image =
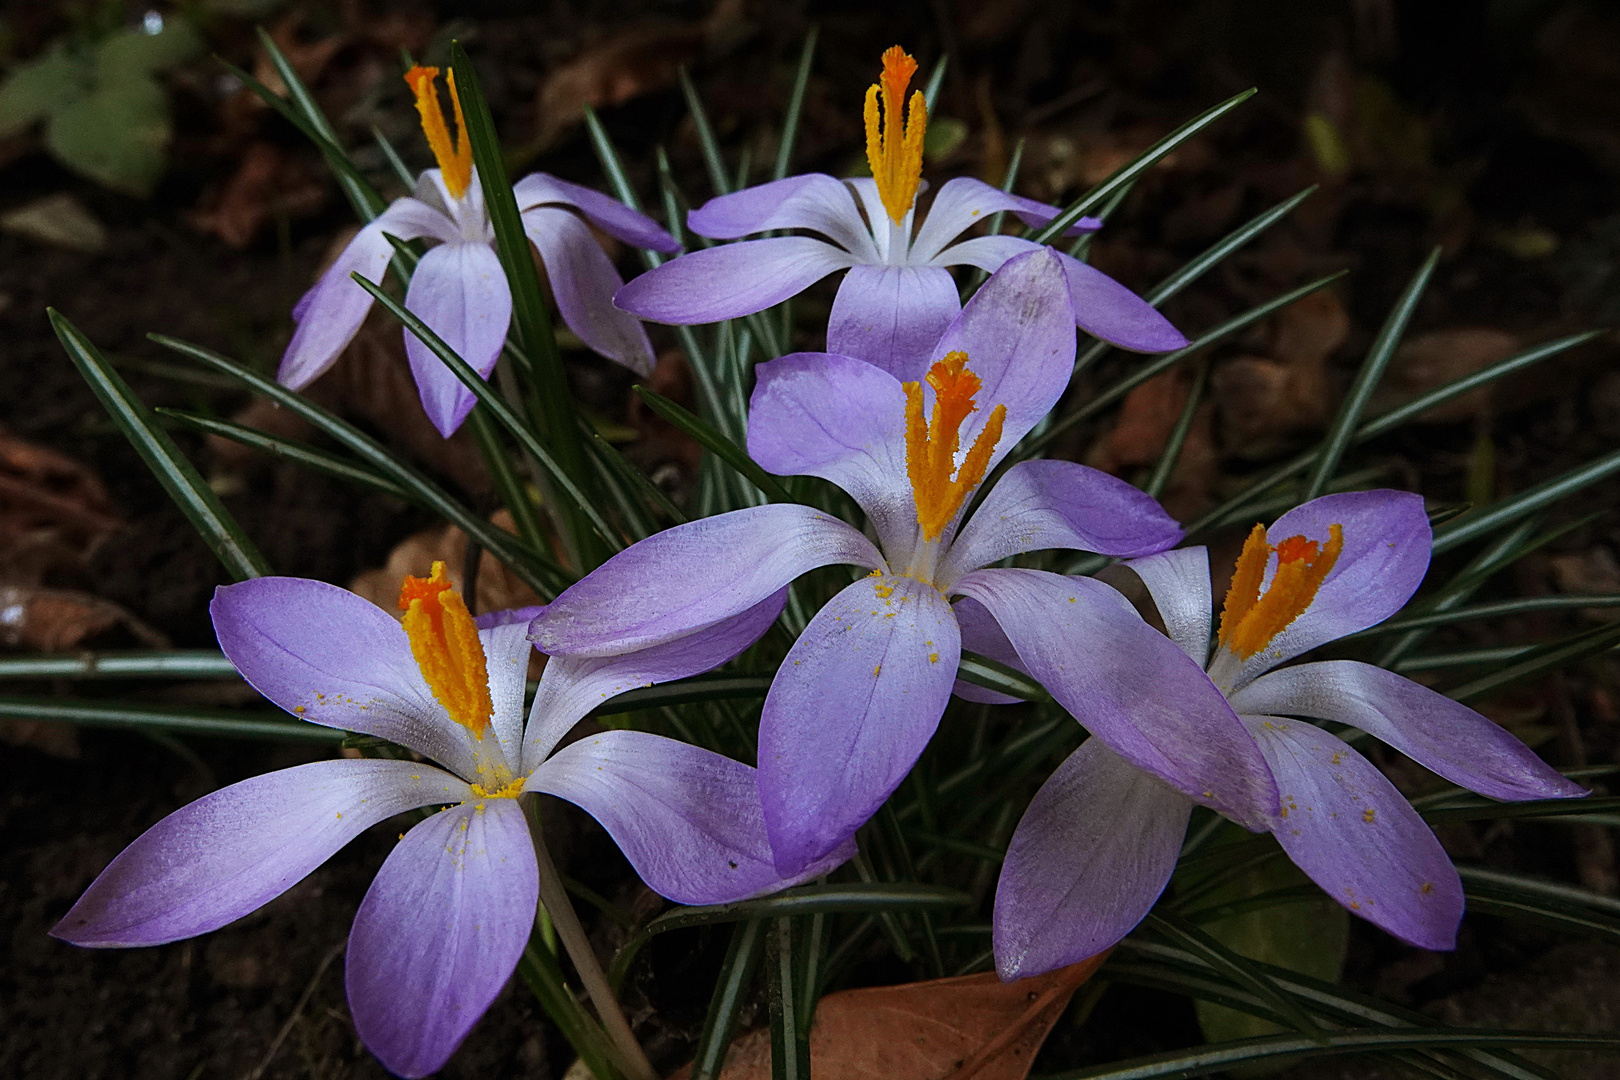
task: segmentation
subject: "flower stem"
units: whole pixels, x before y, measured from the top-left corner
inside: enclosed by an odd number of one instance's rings
[[[528,816],[538,869],[540,902],[549,915],[557,936],[568,953],[616,1051],[619,1066],[630,1080],[658,1080],[658,1076],[636,1039],[620,1007],[568,896],[544,840],[538,813],[537,796],[523,795],[522,799]]]

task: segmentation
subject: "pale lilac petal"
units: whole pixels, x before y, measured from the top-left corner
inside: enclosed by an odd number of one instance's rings
[[[1275,717],[1245,717],[1275,776],[1283,804],[1271,829],[1291,859],[1338,903],[1410,944],[1433,950],[1453,948],[1465,900],[1457,873],[1433,833],[1383,774],[1339,739],[1308,723]]]
[[[796,294],[827,275],[854,264],[854,258],[833,245],[814,238],[794,236],[745,241],[687,253],[635,278],[615,293],[614,304],[640,318],[667,324],[685,325],[716,322],[764,310]]]
[[[976,571],[958,582],[955,590],[984,604],[1004,630],[1030,673],[1085,727],[1133,765],[1149,771],[1192,798],[1253,829],[1266,828],[1277,806],[1276,788],[1251,737],[1208,677],[1170,640],[1147,625],[1116,591],[1098,581],[1021,568]]]
[[[488,685],[493,709],[491,724],[508,768],[518,775],[522,754],[524,702],[529,661],[534,647],[527,637],[528,619],[512,619],[480,628],[479,637],[485,656]]]
[[[960,427],[960,446],[970,448],[997,404],[1007,407],[1002,434],[992,457],[992,467],[1051,410],[1068,385],[1077,348],[1072,315],[1057,257],[1043,248],[1011,260],[977,291],[932,350],[930,364],[957,350],[968,355],[968,369],[983,381],[976,399],[978,407]],[[931,415],[935,391],[924,383],[924,415]]]
[[[1208,663],[1212,626],[1212,592],[1207,549],[1199,546],[1168,551],[1131,561],[1126,564],[1145,584],[1165,625],[1167,634],[1201,669]]]
[[[939,576],[947,583],[965,573],[1018,553],[1056,548],[1092,551],[1120,558],[1159,552],[1179,541],[1185,533],[1151,496],[1121,479],[1080,464],[1058,460],[1028,460],[1013,466],[995,485],[953,543]]]
[[[575,803],[601,823],[646,884],[661,895],[682,904],[725,903],[775,891],[827,873],[854,854],[853,841],[792,875],[781,878],[774,867],[761,812],[754,769],[715,753],[652,734],[630,731],[611,731],[571,744],[543,763],[529,779],[524,790],[545,792]]]
[[[1241,714],[1303,716],[1357,726],[1451,782],[1492,798],[1511,800],[1580,797],[1588,792],[1550,767],[1520,741],[1491,720],[1460,703],[1387,670],[1360,662],[1341,660],[1298,665],[1266,674],[1233,695],[1232,706]]]
[[[451,720],[423,679],[401,624],[373,603],[334,585],[300,578],[265,577],[217,588],[209,609],[220,647],[250,685],[272,702],[303,720],[380,737],[418,751],[463,776],[475,775],[475,760],[468,730]]]
[[[1040,974],[1094,955],[1114,945],[1145,917],[1167,884],[1175,866],[1193,802],[1117,756],[1097,738],[1091,738],[1065,760],[1038,791],[1011,839],[998,883],[993,919],[993,943],[998,973],[1004,982]]]
[[[1025,225],[1040,226],[1052,220],[1061,212],[1058,208],[1006,192],[974,178],[960,177],[946,182],[936,195],[925,216],[910,250],[913,260],[926,262],[939,254],[946,244],[968,228],[985,221],[999,211],[1012,211]],[[1098,218],[1082,217],[1062,235],[1075,236],[1101,229],[1103,222]]]
[[[264,774],[214,792],[168,815],[140,836],[106,867],[51,933],[62,940],[89,947],[124,947],[162,944],[214,930],[253,911],[297,883],[367,828],[396,814],[425,805],[460,800],[470,792],[464,781],[430,766],[383,759],[344,759],[318,762]]]
[[[357,1034],[385,1067],[402,1077],[423,1077],[443,1066],[507,982],[528,941],[537,911],[538,881],[534,852],[525,816],[515,799],[493,798],[450,808],[414,826],[394,848],[363,899],[349,937],[346,960],[347,999]]]
[[[926,372],[931,349],[961,309],[957,287],[949,272],[939,267],[855,265],[838,286],[827,329],[827,351],[855,357],[880,367],[902,381],[918,381]]]
[[[412,194],[417,199],[438,210],[454,223],[456,235],[445,240],[479,240],[493,245],[494,236],[487,212],[477,169],[473,167],[468,187],[459,198],[450,194],[440,169],[432,168],[420,173]]]
[[[1043,246],[1023,238],[1006,235],[995,235],[974,238],[949,246],[928,260],[928,265],[943,267],[962,265],[974,266],[988,273],[994,273],[1012,258],[1031,251],[1042,250]]]
[[[866,577],[844,589],[816,614],[781,664],[765,702],[759,732],[759,790],[776,868],[783,876],[794,876],[840,849],[904,779],[936,729],[950,695],[960,651],[957,623],[943,596],[931,586],[908,577],[885,575]]]
[[[481,242],[446,243],[426,253],[416,268],[406,294],[405,305],[456,353],[486,379],[493,369],[503,347],[510,322],[512,303],[505,275],[493,248]],[[471,390],[408,329],[404,331],[406,350],[424,409],[439,432],[447,439],[461,425],[477,400]]]
[[[883,549],[893,552],[910,543],[917,529],[915,501],[906,467],[904,390],[894,376],[865,361],[834,354],[796,353],[755,366],[756,384],[749,407],[747,446],[750,456],[766,470],[779,475],[812,475],[831,481],[852,496],[872,521]]]
[[[683,524],[638,542],[616,555],[560,595],[531,626],[530,637],[548,655],[610,656],[667,642],[736,615],[760,604],[802,573],[819,566],[848,562],[871,570],[885,567],[881,555],[862,534],[828,514],[796,504],[774,504],[740,510]]]
[[[372,297],[350,277],[355,272],[372,281],[380,280],[395,251],[386,234],[405,240],[427,237],[450,242],[458,239],[454,224],[442,213],[414,198],[401,198],[390,205],[383,213],[359,231],[320,279],[300,300],[291,313],[298,326],[283,356],[277,376],[279,383],[299,391],[328,369],[358,331],[372,305]]]
[[[625,691],[700,674],[728,662],[759,639],[772,625],[786,603],[784,588],[747,611],[684,637],[639,651],[608,657],[560,656],[549,659],[534,700],[525,737],[522,773],[532,773],[582,716]]]
[[[951,605],[959,627],[962,649],[983,655],[1028,674],[1016,651],[992,615],[977,601],[964,597]],[[953,685],[953,694],[966,700],[977,703],[998,705],[1020,703],[1022,699],[994,691],[958,678]]]
[[[687,226],[700,235],[718,239],[735,239],[754,233],[778,229],[800,228],[819,232],[852,254],[858,262],[873,263],[881,261],[870,234],[847,184],[824,174],[803,174],[716,197],[688,214]]]
[[[656,361],[641,320],[614,306],[613,297],[624,281],[588,228],[572,213],[564,209],[537,207],[521,215],[525,231],[541,255],[562,320],[590,349],[644,376],[651,374]]]
[[[1189,345],[1188,339],[1152,306],[1125,287],[1091,266],[1063,253],[1058,253],[1067,278],[1076,324],[1092,336],[1123,349],[1147,353],[1169,352]]]
[[[848,178],[845,182],[856,194],[871,230],[871,235],[881,262],[891,262],[891,240],[897,235],[902,238],[909,238],[912,234],[916,210],[916,198],[920,198],[929,188],[928,180],[920,181],[917,194],[900,225],[896,227],[889,216],[873,178],[869,177]],[[910,261],[896,257],[893,262],[898,263]]]
[[[649,217],[598,191],[543,173],[535,173],[521,179],[512,188],[521,214],[544,204],[568,206],[581,213],[602,231],[631,246],[671,254],[680,250],[679,242]]]
[[[1266,646],[1244,663],[1233,685],[1237,688],[1266,670],[1318,646],[1380,623],[1400,609],[1417,589],[1427,571],[1433,538],[1421,496],[1410,492],[1377,490],[1324,496],[1286,513],[1266,530],[1272,545],[1297,535],[1326,544],[1332,523],[1343,526],[1343,549],[1309,607]],[[1276,555],[1271,557],[1266,574],[1267,585],[1275,571]]]

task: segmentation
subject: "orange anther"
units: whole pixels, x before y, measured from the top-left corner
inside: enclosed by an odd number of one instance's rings
[[[883,70],[879,81],[868,89],[864,112],[868,161],[886,211],[895,224],[902,223],[916,196],[922,168],[922,151],[927,119],[927,108],[922,91],[913,92],[904,121],[905,92],[918,67],[917,62],[898,45],[890,48],[882,56]],[[880,125],[879,99],[882,103]]]
[[[938,538],[972,490],[983,480],[994,448],[1000,440],[1006,407],[997,404],[958,469],[955,465],[962,423],[978,408],[974,399],[983,382],[966,367],[968,356],[955,351],[933,365],[925,378],[936,395],[930,420],[923,420],[923,391],[920,382],[905,382],[907,467],[917,506],[918,521],[925,541]]]
[[[1257,654],[1309,607],[1344,546],[1341,524],[1329,525],[1329,538],[1325,546],[1301,536],[1288,537],[1276,545],[1269,545],[1265,528],[1257,524],[1247,538],[1225,600],[1217,639],[1241,660]],[[1275,551],[1278,563],[1271,583],[1262,596],[1260,591],[1269,557]]]
[[[404,612],[403,623],[414,657],[427,685],[452,718],[481,738],[493,712],[489,691],[486,661],[475,623],[461,596],[452,588],[442,561],[434,561],[430,578],[404,577],[398,606]]]
[[[456,135],[453,141],[434,85],[440,69],[418,65],[403,76],[413,92],[425,136],[440,168],[446,188],[452,196],[459,199],[471,184],[472,153],[453,73],[447,73],[447,81],[456,128]]]

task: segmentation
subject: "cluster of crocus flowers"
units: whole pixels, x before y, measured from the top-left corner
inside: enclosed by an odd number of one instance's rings
[[[507,982],[536,923],[538,888],[535,842],[517,796],[545,792],[575,803],[599,820],[649,886],[682,904],[727,902],[774,890],[830,868],[826,863],[786,880],[773,869],[751,768],[700,748],[642,732],[612,729],[558,748],[564,736],[594,707],[627,689],[691,675],[725,663],[765,631],[785,602],[780,591],[697,637],[669,640],[649,649],[592,658],[550,659],[525,724],[523,710],[532,608],[473,619],[440,563],[429,578],[406,578],[400,595],[403,624],[366,600],[332,585],[297,578],[262,578],[219,589],[210,608],[220,646],[246,680],[267,698],[303,720],[387,739],[428,761],[369,758],[320,761],[255,777],[205,796],[156,823],[113,861],[51,932],[64,940],[91,947],[155,946],[217,929],[281,895],[363,831],[407,810],[441,807],[402,835],[360,904],[346,952],[348,999],[358,1034],[390,1071],[420,1077],[440,1069]]]
[[[1290,858],[1334,900],[1406,942],[1428,949],[1452,949],[1465,902],[1459,876],[1431,831],[1384,774],[1343,740],[1310,721],[1345,724],[1384,742],[1440,776],[1476,793],[1503,800],[1577,797],[1585,793],[1494,722],[1450,698],[1376,666],[1346,659],[1275,668],[1302,653],[1377,624],[1398,611],[1418,588],[1428,567],[1432,536],[1420,495],[1384,490],[1324,496],[1288,512],[1268,529],[1256,524],[1238,560],[1211,654],[1211,586],[1207,551],[1200,547],[1162,552],[1127,563],[1143,582],[1182,656],[1182,670],[1207,671],[1206,688],[1221,695],[1263,756],[1281,799],[1265,824]],[[1109,948],[1147,913],[1170,879],[1193,804],[1099,739],[1090,739],[1062,764],[1037,794],[1010,842],[998,889],[993,922],[997,968],[1005,979],[1037,974]],[[1149,668],[1163,662],[1122,655],[1119,662],[1138,667],[1149,706],[1180,711],[1187,705]],[[1051,677],[1048,656],[1012,634],[1013,661],[1044,682]]]
[[[839,269],[848,271],[837,292],[827,330],[827,352],[864,359],[897,375],[915,367],[960,310],[958,287],[947,267],[967,264],[991,272],[1038,245],[1021,237],[990,234],[953,243],[961,233],[1005,210],[1031,226],[1052,222],[1060,210],[966,177],[943,184],[915,230],[927,110],[920,90],[905,104],[905,92],[918,65],[897,46],[884,53],[881,79],[867,94],[865,113],[867,153],[873,177],[842,181],[825,174],[804,174],[717,197],[688,214],[688,228],[704,237],[731,240],[774,230],[801,230],[817,234],[768,237],[693,251],[637,278],[617,292],[617,305],[650,321],[675,324],[708,323],[747,315],[777,304]],[[1073,257],[1058,253],[1076,324],[1093,336],[1130,350],[1161,353],[1187,345],[1187,339],[1150,305],[1103,273]],[[1100,229],[1100,220],[1082,217],[1067,233],[1074,234]]]
[[[292,311],[298,327],[281,361],[278,381],[299,390],[327,370],[357,333],[374,300],[350,275],[378,282],[395,252],[390,239],[436,241],[413,272],[403,304],[483,376],[490,375],[506,340],[512,313],[511,292],[494,248],[494,235],[474,166],[452,72],[447,81],[457,131],[453,138],[436,93],[437,68],[415,67],[405,77],[416,98],[424,133],[439,167],[422,172],[412,195],[396,200],[359,232]],[[612,297],[624,282],[585,222],[632,246],[671,253],[680,245],[647,217],[602,194],[541,172],[519,180],[513,187],[525,232],[544,263],[562,321],[591,349],[643,375],[652,372],[653,352],[639,320],[612,305]],[[476,401],[473,393],[414,335],[405,331],[405,347],[425,411],[446,438],[460,426]]]

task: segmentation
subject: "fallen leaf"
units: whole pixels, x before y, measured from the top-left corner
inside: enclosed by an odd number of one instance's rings
[[[122,625],[143,646],[158,649],[168,648],[169,643],[164,635],[143,623],[121,606],[88,593],[18,584],[0,585],[0,645],[42,652],[61,652],[73,649],[88,640]]]
[[[72,194],[61,192],[38,199],[0,215],[0,229],[44,245],[93,254],[103,252],[107,243],[106,227]]]
[[[123,524],[101,482],[88,468],[63,455],[15,437],[0,428],[0,573],[12,580],[39,581],[48,570],[77,570]]]
[[[327,188],[320,178],[310,172],[303,158],[266,141],[255,141],[248,146],[236,171],[209,204],[192,212],[192,224],[200,230],[217,236],[229,246],[240,250],[250,245],[264,225],[273,220],[290,221],[313,214],[326,203]]]
[[[1471,374],[1512,354],[1519,346],[1518,338],[1506,332],[1484,327],[1463,327],[1421,334],[1404,343],[1395,354],[1372,402],[1374,411],[1386,411],[1448,382]],[[1424,412],[1415,420],[1428,423],[1447,423],[1470,418],[1488,407],[1491,398],[1491,387],[1478,388]]]
[[[1620,594],[1620,564],[1609,547],[1597,546],[1578,553],[1554,556],[1547,561],[1554,581],[1561,592],[1574,595]],[[1595,621],[1610,622],[1620,619],[1620,609],[1612,608],[1582,608],[1582,616]]]
[[[1005,984],[993,973],[839,992],[820,999],[810,1035],[811,1065],[815,1075],[841,1080],[1020,1080],[1027,1075],[1036,1053],[1073,994],[1106,960],[1106,953],[1040,976]],[[767,1080],[771,1075],[769,1029],[747,1033],[731,1044],[720,1080]],[[685,1080],[691,1071],[689,1065],[671,1075],[670,1080]]]
[[[1314,428],[1324,423],[1328,414],[1326,365],[1329,358],[1342,346],[1350,331],[1349,316],[1335,293],[1324,289],[1284,308],[1272,322],[1266,356],[1239,356],[1220,365],[1212,375],[1213,397],[1220,413],[1222,443],[1226,450],[1244,456],[1264,455],[1277,437]]]

